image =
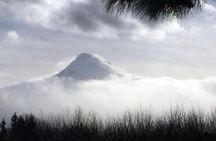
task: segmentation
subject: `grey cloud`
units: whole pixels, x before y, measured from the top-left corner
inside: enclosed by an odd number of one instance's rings
[[[126,21],[123,17],[118,17],[118,18],[114,15],[107,14],[104,9],[104,6],[101,0],[87,0],[87,2],[76,2],[72,0],[58,2],[63,7],[56,8],[57,5],[53,4],[54,5],[50,4],[49,5],[50,1],[42,0],[16,0],[18,1],[12,0],[2,0],[0,3],[0,16],[2,19],[19,20],[28,23],[37,25],[50,30],[65,31],[76,32],[77,28],[82,33],[80,34],[86,33],[89,37],[88,33],[93,33],[107,34],[100,32],[105,29],[107,31],[106,27],[112,30],[111,34],[119,36],[123,36],[133,31],[137,26],[136,24]],[[54,3],[58,1],[53,1]],[[124,17],[127,18],[129,17]]]
[[[28,7],[30,7],[28,6],[34,4],[38,5],[42,4],[43,0],[0,0],[0,18],[4,20],[7,19],[12,20],[17,19],[21,18],[19,19],[25,18],[21,13]]]
[[[23,3],[21,2],[28,3],[38,3],[43,1],[41,0],[1,0],[0,2],[9,3]]]
[[[110,38],[122,37],[137,39],[141,36],[151,37],[155,29],[156,33],[158,29],[154,27],[159,24],[152,25],[152,23],[141,22],[129,16],[120,16],[116,17],[115,15],[107,14],[104,9],[104,5],[101,0],[88,0],[85,2],[75,2],[72,0],[65,1],[61,1],[53,0],[53,4],[50,4],[51,1],[43,0],[29,0],[31,1],[24,0],[16,1],[10,0],[8,1],[4,0],[2,6],[0,3],[0,17],[3,17],[7,19],[18,20],[34,26],[35,25],[42,27],[47,30],[62,31],[70,33],[77,33],[86,37],[97,37],[101,38],[112,37]],[[138,31],[145,30],[143,35]],[[164,29],[159,29],[160,30]]]
[[[127,23],[123,20],[119,18],[118,19],[114,16],[112,15],[108,15],[103,9],[103,4],[99,1],[89,0],[88,2],[84,2],[78,3],[70,2],[70,4],[66,7],[64,8],[60,14],[55,17],[55,22],[57,23],[61,23],[59,22],[63,21],[64,25],[69,27],[74,26],[84,31],[95,31],[99,29],[100,25],[103,25],[111,27],[117,29],[123,29],[134,28],[134,25],[130,23]]]

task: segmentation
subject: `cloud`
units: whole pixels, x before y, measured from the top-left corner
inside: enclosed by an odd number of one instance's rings
[[[68,26],[74,25],[75,26],[84,31],[88,31],[97,30],[100,26],[100,24],[105,24],[108,26],[110,26],[116,28],[123,28],[126,26],[128,26],[120,19],[121,20],[116,20],[116,18],[110,15],[105,14],[105,13],[100,7],[104,6],[99,3],[92,0],[91,0],[87,3],[82,3],[74,4],[74,2],[69,3],[69,4],[62,13],[63,15],[61,16],[63,16],[62,20],[66,22],[64,23],[69,25]]]
[[[62,112],[71,111],[79,106],[85,111],[94,110],[103,116],[110,115],[116,115],[121,113],[128,109],[135,110],[141,107],[144,109],[151,109],[153,113],[160,113],[165,111],[174,106],[178,106],[184,109],[200,109],[206,112],[214,108],[216,100],[215,89],[213,89],[216,84],[215,78],[211,78],[200,80],[178,80],[165,77],[157,78],[137,77],[129,75],[121,78],[113,78],[109,80],[97,80],[78,82],[70,78],[59,78],[55,77],[37,82],[29,83],[24,83],[10,87],[4,88],[0,90],[0,114],[6,116],[16,112],[20,113],[31,112],[38,114],[42,112],[46,114],[52,113],[53,114],[58,114]]]
[[[30,79],[34,77],[43,76],[52,73],[57,70],[56,63],[63,58],[66,59],[81,52],[95,52],[104,55],[120,66],[123,66],[130,71],[137,72],[146,76],[171,76],[183,78],[204,77],[211,75],[215,75],[215,38],[216,22],[215,4],[211,2],[205,5],[204,10],[183,20],[175,20],[171,22],[155,23],[157,24],[142,22],[135,18],[130,17],[130,15],[117,17],[105,13],[98,2],[91,0],[82,1],[58,0],[27,1],[10,0],[0,1],[0,15],[3,19],[0,23],[0,31],[7,25],[7,30],[0,33],[5,37],[12,39],[31,37],[28,41],[17,46],[21,48],[1,48],[0,57],[1,81],[1,86]],[[65,86],[64,80],[53,79],[38,83],[18,86],[18,87],[1,90],[0,99],[0,111],[3,112],[7,109],[12,112],[16,110],[22,112],[36,112],[42,110],[53,112],[80,104],[85,107],[92,107],[99,111],[106,112],[116,109],[116,111],[124,109],[128,106],[132,108],[141,105],[145,106],[150,105],[154,108],[160,107],[160,105],[169,106],[173,103],[189,105],[194,104],[207,109],[215,103],[215,78],[203,80],[178,80],[167,78],[143,78],[137,81],[128,79],[121,80],[93,81],[90,82],[76,83],[72,80]],[[92,38],[108,39],[106,40],[92,40]],[[5,43],[0,46],[11,46]],[[134,42],[127,39],[131,39],[138,42]],[[109,100],[105,103],[105,98]],[[2,21],[8,21],[3,24]],[[22,27],[18,30],[16,27]],[[106,38],[114,38],[111,40]],[[14,101],[15,105],[11,105]]]
[[[19,21],[21,21],[34,27],[36,26],[44,28],[44,30],[60,31],[61,32],[72,34],[73,36],[78,35],[84,37],[100,39],[124,39],[126,40],[131,39],[135,41],[165,41],[167,38],[181,36],[182,38],[189,35],[193,36],[202,32],[204,32],[211,28],[215,29],[216,25],[214,23],[216,14],[215,13],[215,3],[211,1],[205,4],[202,11],[197,11],[193,12],[194,16],[189,15],[187,20],[180,20],[176,19],[172,21],[164,22],[153,23],[149,23],[145,21],[141,21],[135,17],[133,17],[129,14],[116,17],[115,14],[108,14],[105,12],[103,3],[99,0],[98,1],[92,0],[64,0],[60,1],[56,0],[17,0],[2,0],[0,6],[0,16],[4,19]]]
[[[22,40],[18,33],[15,31],[11,31],[7,32],[7,35],[6,40],[10,42],[15,43],[20,42]]]
[[[116,17],[114,14],[108,14],[105,12],[103,3],[101,1],[89,0],[64,0],[60,1],[56,0],[37,0],[25,1],[27,0],[15,1],[12,0],[8,1],[1,1],[1,15],[6,18],[12,19],[21,20],[29,24],[39,26],[49,30],[62,31],[68,33],[78,34],[85,37],[98,38],[127,38],[137,40],[141,39],[162,40],[170,33],[175,33],[179,29],[174,29],[172,25],[167,22],[163,23],[158,23],[152,27],[152,23],[142,22],[137,19],[130,16],[130,14]],[[169,28],[169,31],[166,30]]]

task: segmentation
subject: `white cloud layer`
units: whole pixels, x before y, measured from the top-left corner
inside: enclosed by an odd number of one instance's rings
[[[47,114],[56,114],[68,111],[72,111],[79,106],[85,111],[94,110],[103,116],[120,114],[127,109],[136,110],[141,107],[144,109],[151,109],[153,113],[162,113],[172,107],[178,106],[184,109],[198,109],[203,110],[206,112],[215,108],[216,98],[215,92],[216,80],[215,78],[210,78],[202,80],[178,80],[166,77],[162,78],[152,78],[132,76],[128,76],[121,78],[113,78],[109,80],[103,80],[81,81],[77,82],[70,78],[57,78],[57,77],[37,82],[29,83],[25,83],[1,89],[0,92],[0,111],[1,115],[7,116],[15,112],[21,113],[30,112],[40,114],[40,112]]]

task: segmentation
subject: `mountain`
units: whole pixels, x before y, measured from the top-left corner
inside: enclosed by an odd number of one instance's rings
[[[121,74],[117,72],[111,65],[111,64],[104,59],[96,55],[95,55],[88,53],[83,53],[79,55],[78,56],[78,57],[67,66],[67,67],[55,76],[60,77],[71,77],[75,79],[76,80],[84,80],[99,79],[103,79],[107,78],[112,75],[117,75]]]

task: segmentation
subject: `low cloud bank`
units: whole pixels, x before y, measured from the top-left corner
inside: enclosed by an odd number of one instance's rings
[[[177,106],[181,108],[190,109],[200,109],[206,111],[212,110],[215,106],[216,100],[216,79],[212,78],[201,80],[178,80],[170,78],[147,78],[141,77],[128,76],[121,78],[114,78],[107,80],[77,81],[70,78],[61,78],[55,77],[37,82],[25,83],[1,89],[0,92],[0,116],[10,116],[13,112],[24,113],[33,113],[40,114],[41,112],[45,114],[60,114],[68,111],[72,111],[79,106],[85,111],[93,110],[102,115],[103,116],[120,114],[126,110],[137,110],[137,108],[149,109],[153,112],[160,113],[169,109],[169,108]]]

